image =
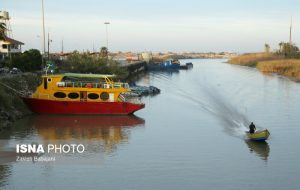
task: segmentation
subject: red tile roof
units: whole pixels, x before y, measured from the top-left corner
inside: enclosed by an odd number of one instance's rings
[[[6,36],[5,35],[4,40],[5,42],[9,42],[11,44],[15,44],[24,45],[24,43],[13,39]]]

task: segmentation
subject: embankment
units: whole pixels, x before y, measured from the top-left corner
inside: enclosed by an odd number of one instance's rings
[[[10,127],[11,123],[31,113],[23,102],[20,98],[18,93],[28,93],[33,92],[40,81],[40,77],[36,74],[30,73],[25,73],[21,74],[15,75],[10,75],[0,76],[0,132],[5,128]],[[12,89],[16,90],[16,92]],[[13,88],[10,89],[9,87]]]
[[[231,64],[235,64],[252,67],[255,67],[262,72],[267,73],[274,73],[288,77],[296,81],[300,81],[300,59],[291,59],[285,58],[282,56],[277,55],[270,53],[251,53],[247,54],[244,54],[233,58],[228,61]]]
[[[281,59],[283,60],[264,61],[260,62],[257,64],[257,68],[262,72],[267,73],[276,73],[293,79],[299,82],[300,80],[300,59]]]

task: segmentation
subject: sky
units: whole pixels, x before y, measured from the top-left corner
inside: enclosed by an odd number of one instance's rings
[[[289,31],[291,16],[293,20],[292,40],[296,45],[300,46],[300,0],[212,0],[206,1],[200,0],[86,0],[44,0],[46,33],[49,32],[51,41],[50,46],[50,52],[60,52],[63,39],[65,52],[74,50],[83,51],[99,51],[100,47],[105,46],[107,37],[109,51],[128,51],[141,52],[145,51],[160,52],[180,52],[184,51],[201,52],[220,52],[225,51],[242,53],[263,51],[265,42],[269,44],[272,49],[277,49],[279,41],[289,41]],[[23,49],[42,49],[42,21],[41,0],[0,0],[0,10],[9,12],[11,18],[10,22],[12,27],[14,38],[25,43]],[[103,22],[111,22],[107,25],[108,33],[106,37],[106,26]]]

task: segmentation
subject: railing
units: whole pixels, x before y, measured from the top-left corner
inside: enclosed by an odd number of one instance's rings
[[[142,104],[143,102],[141,101],[141,97],[131,96],[127,96],[127,98],[125,94],[120,94],[119,96],[119,100],[121,100],[123,102],[129,102],[137,104]]]
[[[122,88],[129,89],[129,84],[127,83],[115,82],[110,84],[108,83],[99,83],[81,82],[57,82],[56,86],[57,85],[59,87],[64,87],[81,88],[102,88],[106,89],[117,88]]]
[[[48,94],[39,93],[37,94],[31,94],[32,99],[33,98],[46,99],[50,99],[50,95]]]
[[[119,96],[119,100],[123,101],[121,102],[126,102],[126,98],[121,94]]]

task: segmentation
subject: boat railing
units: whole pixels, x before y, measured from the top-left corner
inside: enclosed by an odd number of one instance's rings
[[[100,83],[82,82],[57,82],[57,87],[61,87],[82,88],[100,88],[107,89],[118,88],[122,88],[129,89],[129,84],[127,83],[118,82],[110,83],[106,83],[104,82]]]
[[[123,102],[126,102],[126,98],[121,94],[119,96],[119,100]]]
[[[35,94],[32,94],[31,97],[33,98],[46,99],[50,99],[50,95],[48,94],[39,93]]]
[[[143,102],[141,101],[141,97],[133,96],[125,97],[124,95],[120,94],[119,97],[119,101],[126,102],[128,102],[138,104],[142,104]]]

